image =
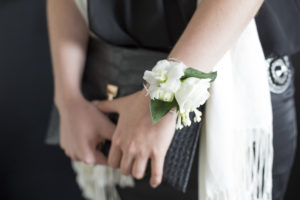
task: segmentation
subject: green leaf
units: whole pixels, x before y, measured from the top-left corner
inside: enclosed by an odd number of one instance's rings
[[[178,106],[178,104],[176,100],[175,101],[175,97],[172,102],[167,102],[160,100],[155,99],[150,101],[150,110],[153,124],[154,124],[160,120],[163,117],[173,108]]]
[[[209,82],[213,82],[216,78],[217,74],[217,72],[215,72],[205,73],[193,68],[186,68],[184,72],[184,76],[181,77],[181,80],[183,80],[190,77],[200,78],[202,79],[206,78],[210,78],[212,80]]]

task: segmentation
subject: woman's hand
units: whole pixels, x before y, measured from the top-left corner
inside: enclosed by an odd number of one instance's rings
[[[119,113],[118,123],[112,138],[112,143],[109,154],[108,161],[108,165],[114,168],[120,167],[121,173],[125,175],[132,174],[135,178],[139,179],[143,177],[147,166],[148,159],[151,158],[151,177],[150,184],[154,187],[158,186],[161,183],[163,171],[164,159],[175,132],[176,117],[176,113],[169,113],[158,122],[156,124],[152,124],[149,106],[150,99],[149,96],[145,97],[146,92],[144,89],[129,96],[119,98],[111,101],[100,101],[96,104],[100,110],[107,113],[112,112]]]
[[[72,160],[81,161],[85,162],[87,164],[107,164],[107,158],[97,149],[97,145],[106,139],[111,139],[113,133],[115,129],[115,125],[101,112],[97,108],[94,102],[90,102],[82,98],[75,98],[71,100],[58,105],[60,116],[60,146],[65,152]]]

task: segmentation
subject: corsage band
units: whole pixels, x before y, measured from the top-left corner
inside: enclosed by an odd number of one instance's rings
[[[150,110],[153,123],[155,123],[168,113],[172,108],[176,108],[178,114],[176,126],[176,129],[181,129],[185,126],[190,126],[192,122],[189,115],[191,111],[195,113],[194,122],[200,122],[202,113],[198,108],[206,102],[210,95],[208,89],[213,81],[216,80],[217,72],[205,73],[196,69],[187,66],[181,61],[175,58],[169,58],[167,59],[159,60],[150,72],[148,69],[144,73],[143,79],[149,83],[149,87],[144,86],[147,91],[146,95],[150,95],[151,100],[150,103]]]

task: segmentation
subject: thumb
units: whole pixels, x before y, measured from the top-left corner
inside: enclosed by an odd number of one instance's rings
[[[99,121],[98,125],[98,129],[97,133],[103,138],[106,139],[111,140],[116,128],[116,125],[107,118],[103,119],[106,121],[101,121],[101,122]]]
[[[95,145],[90,144],[80,153],[82,153],[81,160],[85,163],[90,165],[94,165],[99,164],[106,165],[107,163],[107,159],[102,152],[97,149]]]
[[[107,156],[106,158],[102,152],[101,152],[96,148],[95,148],[93,153],[94,155],[95,161],[94,163],[96,164],[107,165]]]
[[[119,111],[118,107],[119,109],[120,101],[117,99],[113,99],[115,100],[103,100],[101,101],[97,100],[93,100],[92,103],[101,111],[105,113],[113,113],[111,112],[117,113]]]

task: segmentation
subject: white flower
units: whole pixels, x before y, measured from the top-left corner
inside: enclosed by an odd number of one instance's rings
[[[197,109],[199,106],[204,104],[209,97],[210,95],[208,91],[208,89],[210,86],[210,80],[212,80],[208,78],[206,79],[200,79],[192,77],[185,79],[182,83],[180,89],[175,93],[175,97],[179,106],[179,111],[176,128],[179,129],[183,128],[182,124],[181,126],[181,121],[182,122],[184,126],[189,126],[191,125],[191,121],[189,116],[190,112],[194,112],[195,113],[194,122],[200,122],[202,113]]]
[[[180,89],[176,92],[175,97],[179,105],[180,111],[182,113],[187,112],[185,111],[190,111],[204,104],[210,95],[208,91],[208,89],[210,86],[210,80],[212,79],[206,78],[207,79],[202,79],[191,77],[186,79],[182,82]]]
[[[143,79],[147,81],[150,85],[148,89],[147,90],[150,95],[151,99],[157,99],[165,101],[172,102],[175,95],[175,92],[180,88],[181,84],[180,78],[184,75],[184,71],[187,67],[181,62],[174,62],[166,60],[161,60],[156,63],[156,64],[151,71],[146,70],[144,74]]]

